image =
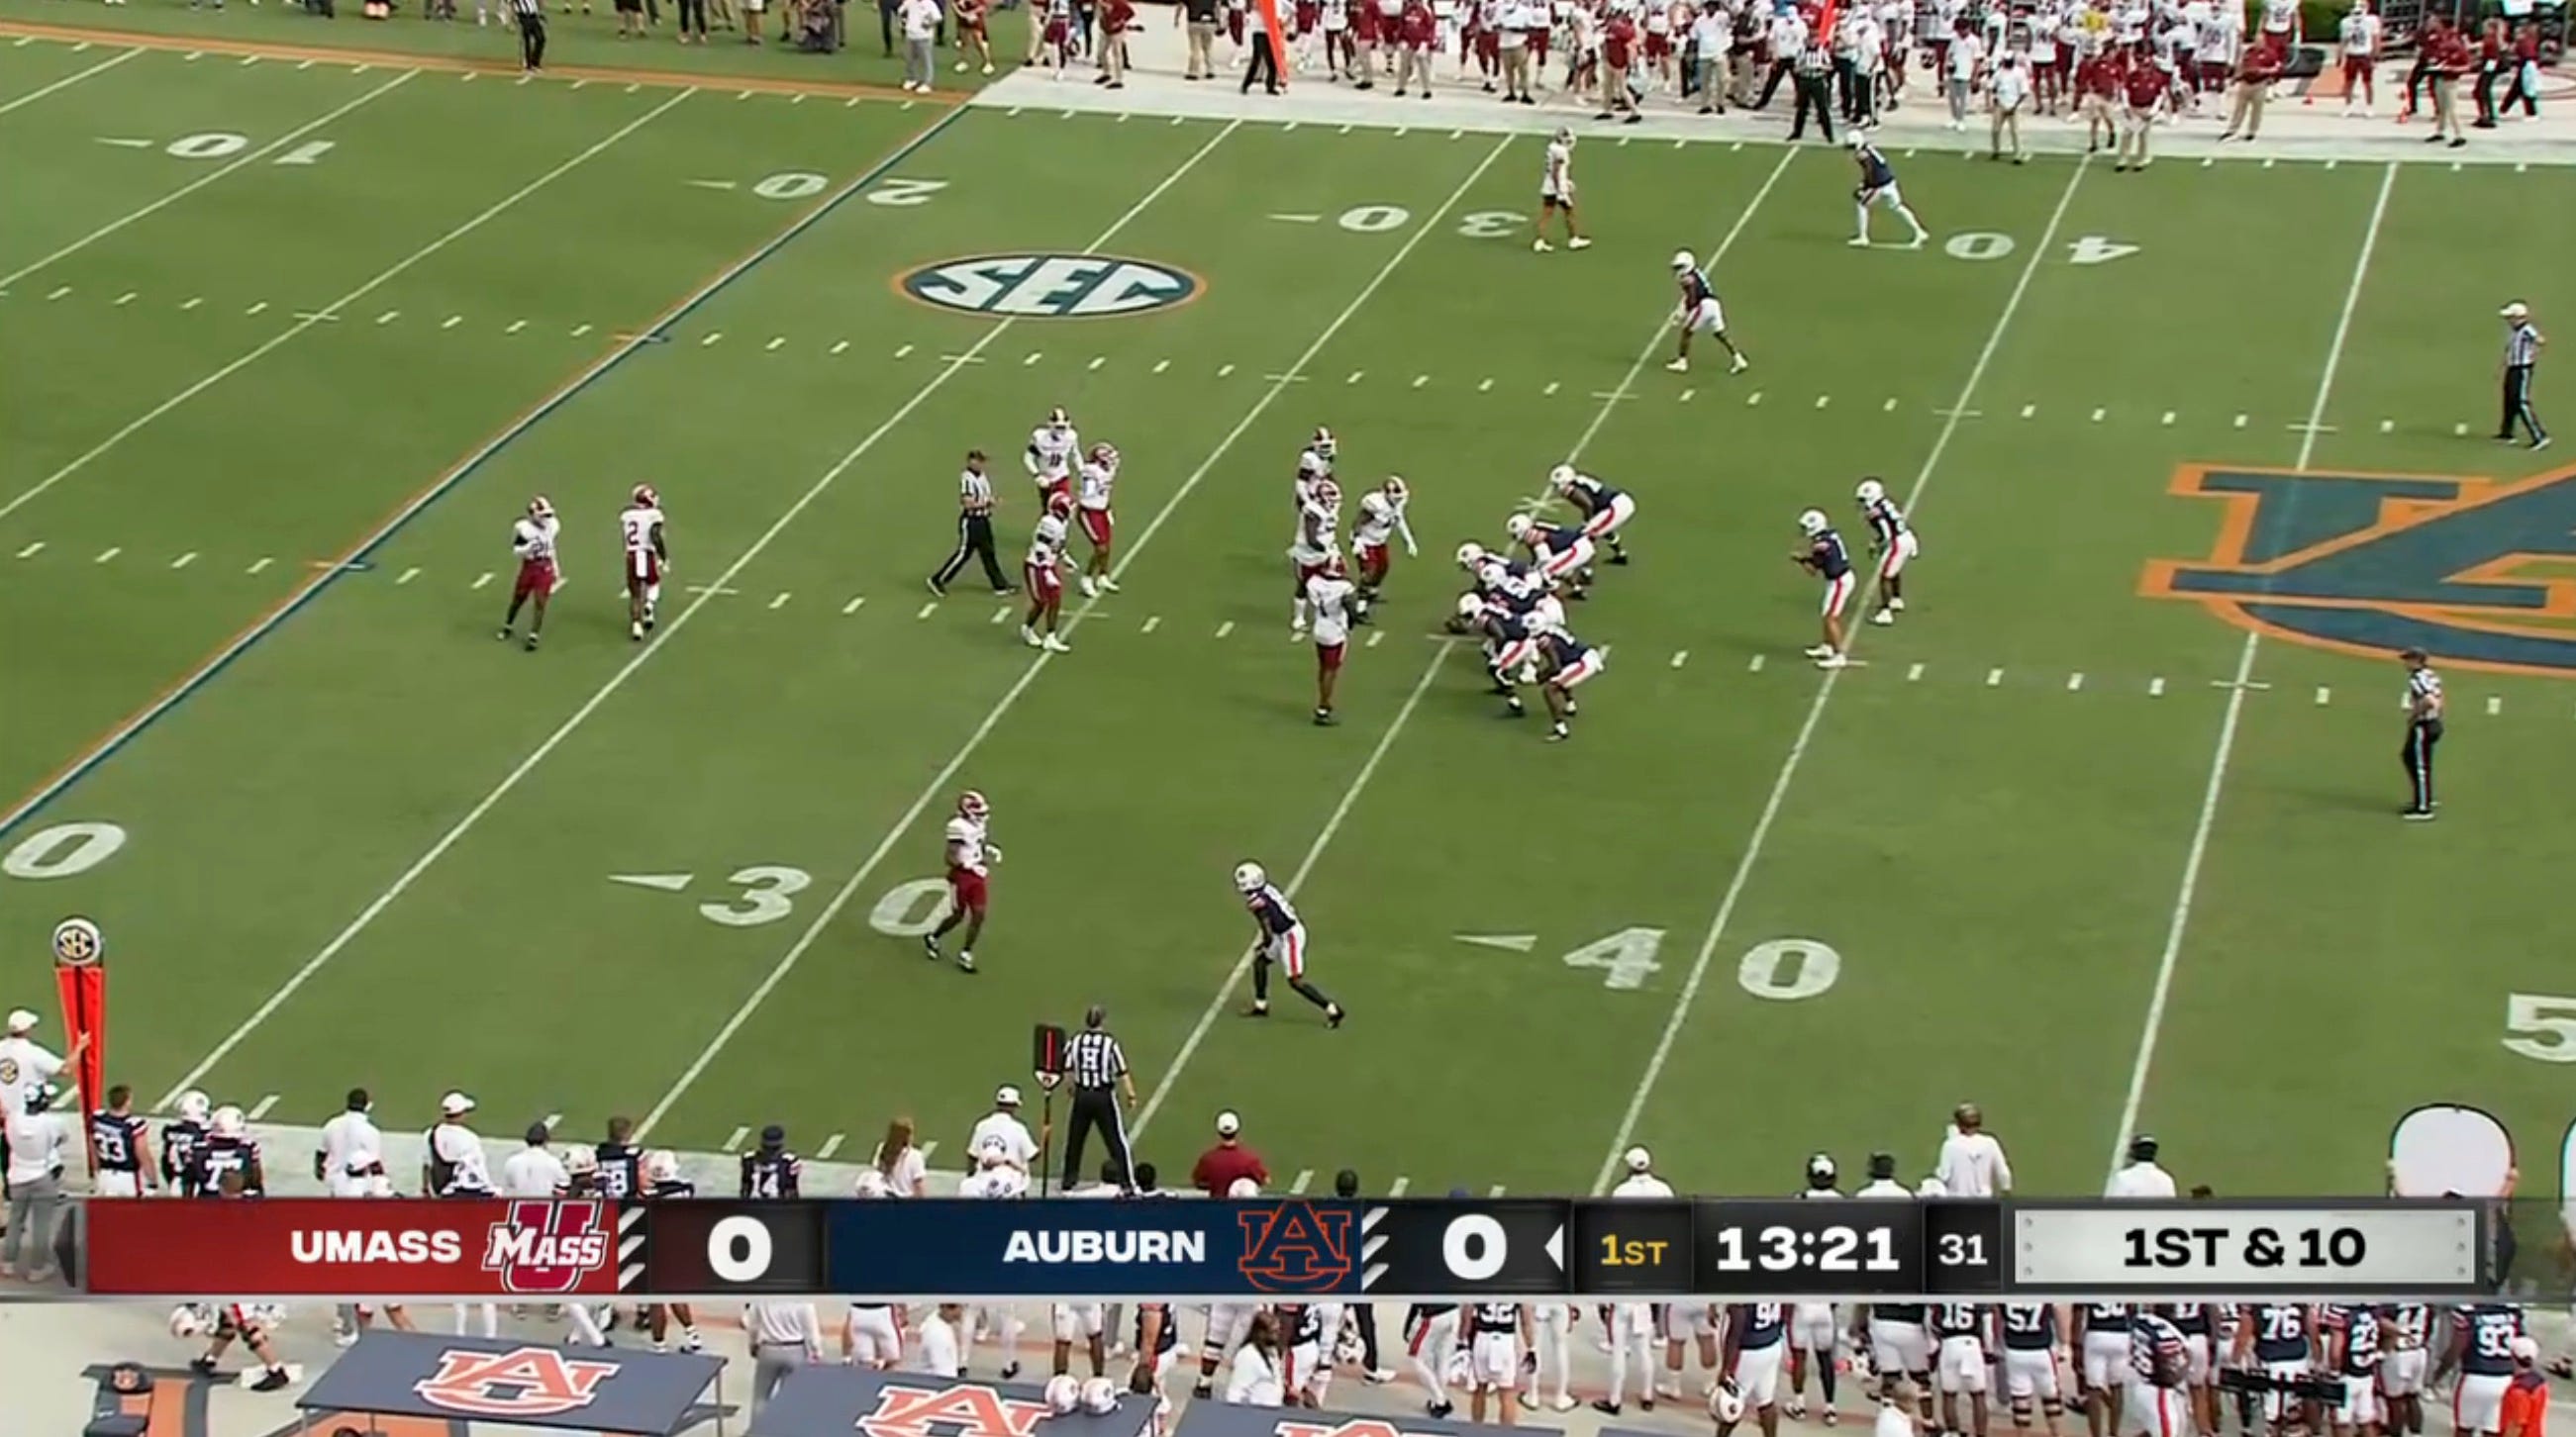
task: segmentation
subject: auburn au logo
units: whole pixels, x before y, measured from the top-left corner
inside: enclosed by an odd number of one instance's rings
[[[2419,647],[2452,665],[2562,676],[2576,675],[2576,526],[2576,468],[2514,481],[2420,475],[2282,471],[2190,466],[2177,473],[2171,492],[2221,500],[2227,505],[2215,551],[2207,561],[2152,561],[2140,580],[2148,596],[2196,601],[2232,624],[2300,643],[2375,657]]]
[[[875,1410],[859,1418],[854,1426],[868,1437],[1027,1437],[1052,1411],[1045,1403],[1013,1399],[987,1386],[959,1383],[937,1388],[888,1385],[880,1390]]]
[[[602,1384],[619,1370],[618,1362],[577,1360],[556,1349],[533,1345],[508,1352],[450,1351],[441,1355],[434,1373],[413,1386],[422,1401],[441,1409],[504,1421],[560,1415],[588,1405],[598,1397]]]
[[[1269,1293],[1318,1293],[1338,1290],[1349,1278],[1352,1268],[1349,1245],[1351,1213],[1343,1209],[1319,1209],[1303,1201],[1288,1201],[1238,1209],[1237,1216],[1244,1234],[1244,1249],[1238,1270],[1255,1291]]]

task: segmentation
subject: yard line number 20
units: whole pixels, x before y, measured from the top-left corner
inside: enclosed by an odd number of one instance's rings
[[[1749,995],[1771,1001],[1796,1001],[1820,996],[1835,986],[1842,962],[1838,951],[1817,940],[1799,938],[1767,940],[1744,953],[1737,970],[1738,985]],[[1632,926],[1565,953],[1562,963],[1569,968],[1601,970],[1603,987],[1616,990],[1640,990],[1661,966],[1658,956],[1666,931]]]

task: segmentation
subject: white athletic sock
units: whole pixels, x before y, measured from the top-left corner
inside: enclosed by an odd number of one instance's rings
[[[1865,240],[1868,236],[1868,208],[1866,204],[1856,202],[1855,207],[1856,224],[1855,236]]]

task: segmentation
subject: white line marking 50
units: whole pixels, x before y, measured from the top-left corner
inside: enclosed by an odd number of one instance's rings
[[[2576,998],[2516,993],[2509,994],[2505,1030],[2512,1035],[2502,1039],[2502,1045],[2511,1052],[2547,1063],[2576,1063]]]

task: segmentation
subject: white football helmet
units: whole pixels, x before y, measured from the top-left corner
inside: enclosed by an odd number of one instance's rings
[[[1480,545],[1473,542],[1467,542],[1460,545],[1456,551],[1455,556],[1458,566],[1471,572],[1479,568],[1487,557],[1486,551]]]
[[[213,1134],[226,1137],[240,1137],[246,1129],[246,1121],[243,1111],[238,1106],[227,1105],[213,1109],[208,1122],[209,1129]]]
[[[207,1123],[211,1110],[210,1098],[200,1090],[189,1090],[181,1095],[176,1104],[176,1111],[181,1119],[201,1125]]]
[[[856,1197],[862,1199],[880,1199],[890,1196],[889,1185],[882,1171],[873,1166],[862,1169],[856,1177],[854,1185]]]
[[[1322,458],[1329,461],[1337,456],[1337,440],[1328,428],[1319,426],[1310,442],[1309,448]]]
[[[206,1334],[215,1324],[212,1311],[202,1305],[186,1304],[174,1308],[168,1320],[169,1329],[173,1336],[182,1340],[192,1339]]]
[[[1944,1181],[1937,1177],[1926,1177],[1919,1186],[1915,1196],[1926,1199],[1947,1198],[1951,1193]]]
[[[544,520],[555,518],[555,511],[549,499],[543,495],[536,495],[529,501],[528,514],[531,519]]]
[[[1528,620],[1537,632],[1563,632],[1567,620],[1562,602],[1553,596],[1541,596],[1533,606]]]
[[[1623,1163],[1630,1172],[1640,1174],[1650,1172],[1652,1167],[1652,1158],[1649,1150],[1641,1146],[1633,1146],[1627,1150],[1623,1156]]]
[[[1079,1380],[1070,1375],[1059,1373],[1050,1378],[1044,1386],[1045,1401],[1052,1412],[1058,1415],[1067,1415],[1075,1411],[1081,1400],[1081,1388]]]
[[[1721,1381],[1712,1389],[1710,1397],[1710,1412],[1720,1424],[1731,1424],[1740,1421],[1744,1414],[1746,1405],[1743,1395],[1735,1380],[1730,1377]]]
[[[1798,517],[1797,523],[1801,532],[1810,537],[1822,534],[1829,526],[1829,519],[1821,510],[1809,509],[1802,512]]]
[[[565,1152],[564,1161],[568,1175],[579,1177],[597,1173],[598,1164],[595,1149],[575,1144]]]
[[[1068,412],[1062,407],[1051,408],[1047,417],[1046,426],[1051,431],[1061,432],[1071,427],[1071,423]]]
[[[1550,472],[1548,478],[1549,487],[1556,492],[1562,494],[1571,490],[1579,474],[1571,464],[1558,464]]]
[[[1266,870],[1258,863],[1247,862],[1238,865],[1234,871],[1234,882],[1239,891],[1246,894],[1257,892],[1268,883]]]
[[[1390,475],[1383,486],[1383,493],[1393,503],[1400,506],[1409,501],[1409,487],[1401,476]]]
[[[655,1150],[644,1155],[642,1166],[643,1173],[647,1180],[655,1182],[667,1182],[679,1176],[679,1161],[676,1153],[669,1150]]]
[[[1514,542],[1522,542],[1535,526],[1534,520],[1528,515],[1515,513],[1506,521],[1506,532]]]
[[[989,802],[980,791],[968,790],[961,794],[958,803],[958,813],[970,820],[980,822],[989,816]]]
[[[1342,503],[1342,494],[1336,482],[1328,478],[1316,480],[1311,491],[1312,501],[1318,508],[1337,511]]]
[[[1883,484],[1875,478],[1867,478],[1860,482],[1855,491],[1855,496],[1858,502],[1864,505],[1877,503],[1885,497],[1885,490]]]
[[[1108,1414],[1115,1409],[1118,1399],[1118,1391],[1106,1377],[1095,1376],[1083,1381],[1080,1390],[1080,1403],[1085,1410],[1098,1415]]]
[[[1677,273],[1690,271],[1696,268],[1696,262],[1691,253],[1685,250],[1676,252],[1673,256],[1671,262],[1672,267]]]
[[[1561,126],[1554,133],[1554,139],[1556,143],[1571,147],[1575,142],[1575,134],[1569,127]]]
[[[1474,623],[1482,619],[1485,608],[1485,602],[1479,595],[1472,593],[1460,595],[1456,611],[1458,619]]]
[[[1498,590],[1507,586],[1511,578],[1509,570],[1501,563],[1489,559],[1478,567],[1476,577],[1480,585],[1491,590]]]
[[[1473,1372],[1471,1354],[1465,1346],[1451,1347],[1447,1356],[1445,1377],[1449,1385],[1463,1388],[1472,1386]]]
[[[1235,1180],[1229,1187],[1226,1194],[1227,1198],[1236,1200],[1256,1198],[1260,1195],[1260,1187],[1258,1181],[1250,1177],[1243,1177]]]
[[[1806,1166],[1806,1175],[1811,1187],[1830,1188],[1838,1179],[1838,1168],[1831,1156],[1823,1153],[1818,1153],[1810,1157]]]

